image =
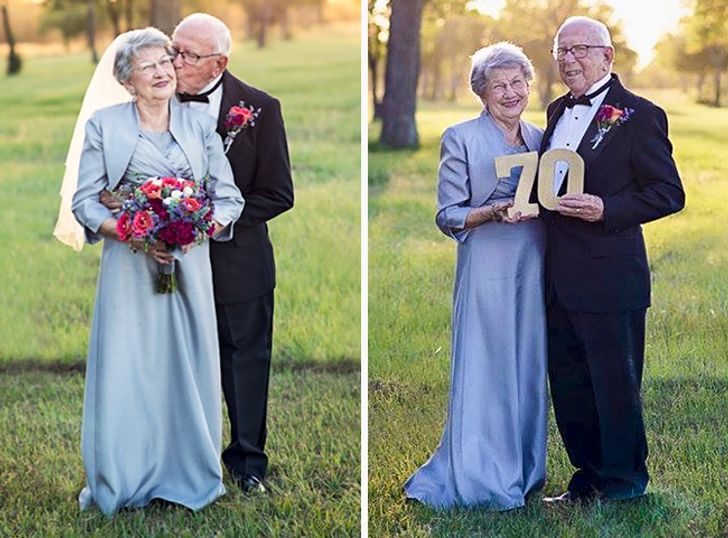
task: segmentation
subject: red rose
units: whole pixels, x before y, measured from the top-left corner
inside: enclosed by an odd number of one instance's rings
[[[169,214],[163,203],[161,199],[154,199],[149,201],[149,205],[152,211],[159,217],[162,222],[169,221]]]
[[[131,234],[132,229],[131,224],[129,220],[129,213],[123,212],[117,221],[116,226],[116,230],[119,237],[119,240],[124,242],[128,240]]]
[[[180,202],[185,209],[189,212],[192,213],[200,209],[201,205],[198,201],[192,198],[185,198]]]
[[[250,121],[253,117],[253,113],[250,109],[243,107],[239,107],[239,111],[238,112],[242,117],[244,121],[245,122],[246,122]]]
[[[148,180],[141,185],[140,190],[145,194],[148,199],[156,199],[161,198],[161,188],[159,185],[155,185],[152,180]]]
[[[153,221],[152,214],[147,211],[141,211],[135,215],[131,226],[133,235],[138,238],[144,238],[153,225]]]
[[[166,178],[162,178],[162,186],[166,186],[171,187],[174,189],[179,189],[181,190],[183,188],[179,181],[175,178],[171,177],[164,177]]]
[[[193,225],[189,223],[177,222],[173,222],[162,229],[159,233],[159,238],[167,243],[171,245],[178,245],[183,246],[194,242],[195,238]]]

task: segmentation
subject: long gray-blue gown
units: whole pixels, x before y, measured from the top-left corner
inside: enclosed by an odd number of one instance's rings
[[[202,508],[224,494],[220,456],[222,433],[221,386],[217,334],[208,243],[197,246],[175,263],[179,289],[173,294],[159,294],[154,290],[159,271],[156,262],[142,252],[132,253],[126,244],[108,239],[104,241],[89,348],[82,430],[82,453],[88,482],[79,497],[82,510],[96,503],[108,516],[123,508],[143,507],[156,497],[196,509]],[[193,178],[186,155],[168,131],[161,134],[142,133],[121,184],[136,185],[151,176]],[[229,202],[216,206],[216,217],[226,222],[239,216],[240,206],[234,211]],[[229,188],[218,185],[218,192],[230,192]]]
[[[447,421],[438,447],[429,460],[409,478],[405,485],[405,495],[435,508],[468,507],[479,506],[495,510],[507,510],[524,506],[527,494],[543,485],[545,478],[546,434],[546,347],[543,273],[544,233],[539,219],[515,224],[489,222],[470,230],[462,231],[458,245],[452,324],[452,350],[451,385]],[[487,202],[513,199],[520,169],[515,169],[510,178],[501,179]],[[511,149],[497,134],[490,144],[500,143],[499,155],[529,151],[524,147]]]

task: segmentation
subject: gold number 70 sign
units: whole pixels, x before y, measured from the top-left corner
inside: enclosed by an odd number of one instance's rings
[[[502,156],[495,159],[497,178],[508,177],[512,168],[519,166],[523,167],[516,191],[513,206],[508,209],[508,216],[512,217],[519,211],[522,216],[539,214],[539,206],[535,203],[528,203],[538,169],[538,202],[548,210],[555,210],[560,200],[553,188],[556,162],[560,161],[565,162],[569,168],[567,187],[567,194],[578,194],[583,193],[584,185],[584,162],[581,156],[574,151],[563,149],[552,149],[544,153],[539,161],[538,152],[531,152]]]

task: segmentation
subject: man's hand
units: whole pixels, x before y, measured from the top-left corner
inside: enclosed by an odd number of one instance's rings
[[[122,202],[115,196],[107,190],[103,190],[100,195],[99,199],[100,203],[112,211],[119,210],[122,206]]]
[[[604,206],[602,199],[597,196],[589,194],[566,194],[559,199],[559,204],[556,209],[559,213],[565,216],[581,219],[590,222],[595,222],[603,220]]]

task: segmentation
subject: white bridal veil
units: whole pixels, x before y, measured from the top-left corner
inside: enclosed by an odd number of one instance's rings
[[[58,217],[53,234],[60,241],[78,251],[82,249],[84,242],[84,232],[81,226],[75,219],[71,211],[71,202],[77,187],[80,157],[84,142],[86,122],[95,111],[101,108],[131,100],[131,96],[123,86],[117,82],[113,76],[113,67],[116,51],[126,38],[127,34],[121,34],[114,39],[102,56],[95,70],[85,94],[75,126],[65,163],[66,167],[60,192],[62,198]]]

